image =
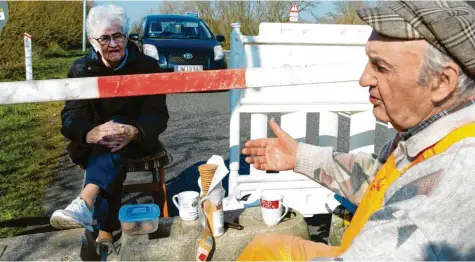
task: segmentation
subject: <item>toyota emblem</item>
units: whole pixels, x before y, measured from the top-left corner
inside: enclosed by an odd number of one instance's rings
[[[186,59],[192,59],[193,57],[194,56],[190,53],[186,53],[182,56]]]

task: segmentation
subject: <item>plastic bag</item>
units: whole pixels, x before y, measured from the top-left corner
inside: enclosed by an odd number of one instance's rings
[[[242,252],[236,261],[307,261],[319,257],[324,257],[331,258],[339,256],[342,253],[340,247],[334,247],[324,244],[302,239],[302,238],[293,236],[277,234],[262,234],[255,237]]]

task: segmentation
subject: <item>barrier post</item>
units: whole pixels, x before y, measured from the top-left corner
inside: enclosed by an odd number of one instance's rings
[[[241,90],[229,90],[230,112],[230,133],[229,137],[230,141],[230,161],[229,166],[230,174],[229,172],[228,195],[231,196],[235,194],[234,190],[237,188],[237,178],[239,174],[240,152],[240,116],[238,111],[241,95]],[[232,69],[238,68],[242,52],[238,52],[242,49],[242,36],[240,30],[240,24],[238,23],[231,24],[232,31],[230,35],[230,55],[229,68]]]
[[[24,38],[25,58],[26,80],[33,80],[32,57],[32,52],[31,35],[27,34],[29,33],[24,33]]]

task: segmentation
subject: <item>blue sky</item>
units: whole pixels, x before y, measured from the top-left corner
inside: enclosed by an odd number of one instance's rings
[[[113,3],[119,5],[123,7],[127,10],[129,17],[131,23],[135,21],[139,20],[152,9],[157,10],[160,5],[160,1],[138,1],[112,0],[107,1],[95,1],[99,4],[104,4]],[[322,15],[332,10],[332,1],[321,1],[317,8],[313,11],[318,15]],[[308,14],[302,13],[300,18],[304,19],[311,18]],[[292,3],[293,2],[289,1],[289,10]]]

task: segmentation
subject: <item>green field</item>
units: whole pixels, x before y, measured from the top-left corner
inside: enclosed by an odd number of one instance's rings
[[[41,205],[44,198],[46,188],[52,176],[53,169],[59,164],[60,156],[65,151],[66,141],[60,133],[60,112],[63,106],[64,102],[23,104],[13,105],[0,105],[0,204],[1,208],[0,217],[0,225],[25,218],[44,217]],[[33,76],[35,80],[65,78],[68,71],[73,61],[83,54],[80,50],[68,51],[62,51],[49,53],[40,58],[33,56]],[[1,81],[24,81],[24,72],[23,64],[0,69]],[[25,229],[21,227],[0,226],[0,238],[16,235],[21,233]]]

